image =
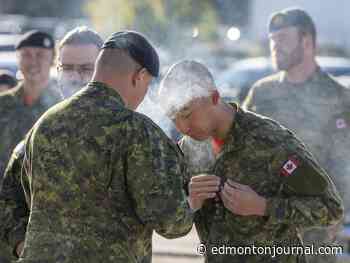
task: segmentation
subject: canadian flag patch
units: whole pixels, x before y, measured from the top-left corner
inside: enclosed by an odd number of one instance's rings
[[[280,171],[280,176],[285,177],[291,176],[293,173],[298,167],[300,163],[298,159],[293,156],[294,157],[289,157],[287,161],[285,162]]]

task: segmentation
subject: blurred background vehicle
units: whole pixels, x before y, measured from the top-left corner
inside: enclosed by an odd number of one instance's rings
[[[18,34],[0,34],[0,52],[14,52],[15,50],[15,44],[17,43],[18,39],[21,36]]]

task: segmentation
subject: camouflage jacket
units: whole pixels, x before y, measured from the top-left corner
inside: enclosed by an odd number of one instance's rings
[[[244,108],[269,117],[277,121],[294,132],[307,146],[315,156],[322,166],[329,172],[326,161],[328,151],[326,142],[329,139],[325,137],[325,130],[328,120],[335,114],[342,112],[345,106],[350,103],[349,91],[338,83],[330,76],[318,68],[318,69],[309,79],[302,83],[297,84],[288,82],[284,72],[279,73],[261,80],[256,83],[250,91],[242,106]]]
[[[218,154],[210,172],[225,179],[229,178],[236,182],[250,186],[256,192],[267,199],[267,207],[266,216],[245,216],[235,215],[224,207],[222,203],[211,200],[207,200],[203,207],[195,214],[195,223],[201,240],[207,247],[207,262],[304,262],[304,257],[295,255],[277,256],[273,258],[269,255],[222,255],[210,253],[212,247],[229,246],[267,246],[280,245],[284,246],[301,245],[299,229],[303,227],[325,226],[337,223],[341,219],[343,212],[342,202],[332,182],[324,170],[319,167],[312,156],[306,149],[303,143],[298,140],[292,132],[270,119],[238,108],[232,128],[219,155]],[[185,152],[189,147],[186,136],[180,144]]]
[[[5,170],[8,161],[12,152],[17,144],[23,139],[25,135],[44,112],[50,107],[62,100],[62,98],[59,93],[56,83],[51,82],[48,88],[44,90],[38,100],[34,105],[30,106],[25,105],[23,96],[24,90],[23,83],[19,83],[16,87],[0,94],[0,172],[0,179],[1,179]]]
[[[51,81],[48,88],[44,90],[38,100],[34,105],[30,106],[25,105],[23,96],[24,90],[23,83],[19,83],[16,88],[0,93],[0,128],[1,126],[0,135],[0,183],[2,180],[4,171],[14,148],[24,137],[29,130],[39,118],[47,109],[58,102],[63,99],[58,92],[57,87],[55,82]],[[12,252],[5,244],[0,242],[0,259],[4,262],[10,262]]]
[[[326,149],[328,149],[327,160],[327,165],[330,174],[334,175],[334,181],[336,186],[339,190],[340,194],[343,199],[344,203],[345,211],[349,211],[350,207],[350,195],[348,190],[350,187],[350,183],[348,175],[350,174],[349,152],[350,150],[350,104],[343,112],[333,115],[328,122],[325,133],[328,139],[326,143],[330,146]],[[348,222],[350,218],[348,218],[347,221]]]
[[[26,226],[27,226],[29,216],[29,212],[25,198],[25,195],[21,185],[21,176],[23,165],[25,145],[23,140],[16,147],[12,154],[6,170],[5,171],[3,183],[1,186],[0,195],[0,226],[1,254],[4,258],[2,262],[9,262],[16,259],[15,254],[15,249],[19,242],[23,241],[25,237]]]
[[[118,93],[101,83],[93,82],[73,97],[60,103],[46,112],[29,133],[25,142],[24,161],[23,167],[12,165],[14,172],[7,169],[2,192],[2,201],[9,218],[14,219],[1,229],[7,229],[5,236],[13,247],[23,236],[23,219],[28,206],[30,210],[30,217],[25,238],[25,247],[19,262],[134,262],[151,263],[152,248],[151,244],[153,230],[168,238],[174,238],[184,235],[191,229],[193,216],[188,206],[183,186],[186,167],[180,151],[152,121],[143,115],[129,110],[125,107]],[[22,188],[21,194],[12,194],[18,191],[19,183]],[[10,164],[17,159],[13,154]],[[18,169],[22,170],[18,179]]]

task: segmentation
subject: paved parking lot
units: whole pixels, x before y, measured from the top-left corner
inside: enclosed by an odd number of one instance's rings
[[[166,239],[154,233],[153,240],[153,263],[204,263],[203,257],[198,256],[196,253],[196,246],[200,243],[198,239],[197,234],[194,227],[191,232],[186,236],[182,238],[174,239],[172,240]]]

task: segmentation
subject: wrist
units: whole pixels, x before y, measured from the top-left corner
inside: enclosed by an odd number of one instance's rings
[[[191,198],[189,197],[188,196],[187,201],[188,202],[191,212],[193,212],[194,213],[200,209],[201,208],[196,208],[191,201]]]

